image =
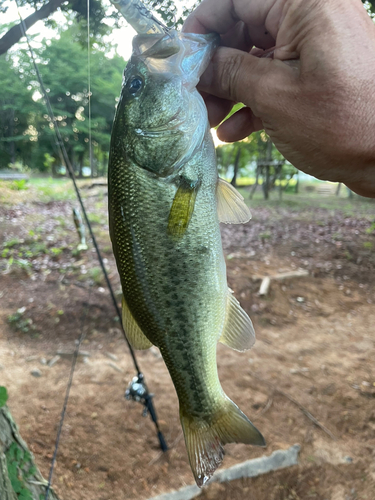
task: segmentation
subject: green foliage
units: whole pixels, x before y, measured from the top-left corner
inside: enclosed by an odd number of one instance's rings
[[[362,2],[365,6],[366,9],[372,17],[374,16],[375,12],[375,0],[362,0]]]
[[[32,458],[30,452],[22,448],[16,443],[13,442],[5,454],[6,458],[8,474],[12,487],[17,496],[17,500],[34,500],[31,491],[26,486],[25,482],[34,475],[38,471],[32,462]]]
[[[8,395],[7,390],[4,386],[0,386],[0,408],[3,407],[6,403],[8,399]]]
[[[45,154],[44,152],[44,157],[43,166],[47,172],[51,172],[52,170],[52,166],[55,162],[55,158],[50,154],[47,151]]]
[[[16,313],[13,314],[8,316],[8,321],[12,326],[15,330],[21,331],[23,333],[27,333],[31,330],[36,330],[35,324],[34,326],[33,323],[32,319],[24,317],[25,307],[18,309]]]
[[[50,252],[53,257],[57,257],[62,253],[63,249],[62,248],[52,247],[54,248],[50,248]]]
[[[182,0],[142,0],[147,7],[149,9],[167,25],[167,26],[172,27],[180,28],[188,15],[200,2],[202,0],[197,0],[190,8],[184,7]],[[182,8],[182,12],[180,16],[177,16],[178,12],[177,7],[178,3]]]
[[[15,180],[9,185],[10,189],[15,190],[26,190],[28,189],[27,180],[25,179],[21,179],[19,180]]]
[[[103,22],[105,18],[111,17],[116,21],[120,18],[115,8],[108,16],[108,6],[104,6],[100,0],[90,0],[90,29],[96,42],[100,43],[103,36],[110,33],[111,29],[108,23]],[[69,2],[64,2],[60,5],[55,6],[72,22],[77,21],[81,24],[79,40],[82,44],[87,43],[85,37],[87,30],[87,2],[80,0],[72,0]],[[33,9],[38,10],[48,2],[41,0],[18,0],[18,6],[28,6]],[[9,4],[9,0],[0,0],[0,13],[6,11]],[[56,28],[56,23],[53,19],[47,18],[43,20],[45,25],[51,28]],[[7,31],[11,26],[7,25],[6,27]],[[2,34],[6,31],[1,30]],[[52,14],[55,12],[52,10]]]
[[[6,168],[9,164],[22,166],[27,163],[32,168],[47,173],[56,168],[56,173],[61,162],[54,145],[56,141],[54,130],[46,109],[28,52],[20,49],[16,57],[0,56],[0,168]],[[56,37],[49,41],[44,40],[41,47],[36,50],[36,56],[39,61],[38,65],[69,157],[79,175],[84,164],[89,164],[89,149],[88,138],[89,134],[88,113],[89,94],[87,88],[87,48],[78,43],[81,27],[75,24],[64,30],[60,28]],[[97,170],[102,170],[107,163],[109,151],[111,129],[115,110],[116,101],[120,92],[125,61],[116,54],[111,57],[106,57],[106,52],[113,52],[113,48],[95,44],[91,50],[91,127],[94,164],[98,165]]]
[[[98,286],[103,284],[104,282],[104,278],[102,269],[99,267],[94,267],[90,269],[89,270],[89,276],[92,281]]]
[[[3,245],[4,248],[11,248],[18,245],[22,243],[22,240],[20,240],[17,238],[13,238],[10,240],[6,241]]]
[[[105,220],[101,214],[90,213],[88,217],[90,222],[94,224],[98,224],[103,225],[105,222]]]
[[[34,104],[32,100],[32,93],[28,86],[20,67],[8,56],[3,56],[0,56],[0,168],[7,168],[10,164],[15,168],[27,158],[33,145],[29,134],[33,126],[35,115],[33,114]]]

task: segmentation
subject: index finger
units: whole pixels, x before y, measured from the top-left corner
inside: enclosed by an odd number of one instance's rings
[[[221,34],[225,33],[238,22],[239,18],[236,13],[233,2],[230,0],[204,0],[187,18],[183,26],[182,31],[203,34],[214,32]]]
[[[186,20],[183,27],[182,31],[203,34],[215,32],[221,35],[227,34],[228,36],[221,38],[225,45],[234,46],[239,49],[248,51],[254,45],[263,49],[267,49],[274,46],[279,24],[279,18],[281,14],[281,9],[276,0],[203,0],[201,4],[194,10]],[[233,45],[235,38],[233,34],[239,30],[242,37],[241,43]],[[230,44],[226,43],[229,38]]]

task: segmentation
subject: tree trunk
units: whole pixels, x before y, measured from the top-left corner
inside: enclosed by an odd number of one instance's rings
[[[339,196],[341,187],[341,183],[338,183],[336,191],[336,196]]]
[[[16,160],[16,155],[15,142],[13,139],[9,144],[9,150],[10,160],[11,164],[15,164]],[[15,114],[14,109],[11,109],[9,124],[9,127],[10,137],[14,137],[14,124]]]
[[[238,146],[234,163],[234,170],[233,177],[231,181],[231,183],[235,188],[236,184],[236,181],[238,173],[239,163],[240,156],[241,150],[240,146]]]
[[[262,188],[263,186],[264,199],[267,200],[268,200],[269,196],[269,192],[270,174],[270,165],[268,164],[263,167],[265,170],[265,175],[263,175],[263,181]]]
[[[295,187],[295,194],[298,194],[299,190],[299,171],[297,171],[297,179]]]
[[[0,407],[0,500],[17,500],[22,491],[27,498],[31,495],[32,500],[39,500],[45,496],[46,486],[47,482],[43,478],[34,462],[34,457],[21,437],[14,421],[7,406]],[[57,496],[51,488],[49,495],[49,500],[58,500]]]
[[[255,192],[259,183],[259,168],[257,165],[256,172],[256,178],[255,183],[250,192],[250,199],[252,199]]]
[[[265,174],[263,174],[263,182],[262,187],[263,185],[264,200],[268,200],[269,196],[270,184],[270,168],[272,161],[272,154],[273,144],[270,138],[268,137],[266,146],[265,165],[263,168],[265,169]]]
[[[280,165],[279,168],[278,176],[279,178],[279,199],[281,202],[282,198],[282,193],[283,189],[282,184],[282,165]]]
[[[66,0],[52,0],[46,4],[25,19],[24,20],[24,26],[25,32],[38,21],[47,18],[52,13],[56,11]],[[7,31],[0,40],[0,55],[5,53],[24,36],[23,30],[20,22]]]

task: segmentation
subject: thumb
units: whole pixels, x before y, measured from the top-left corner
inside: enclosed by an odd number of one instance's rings
[[[257,113],[257,108],[261,109],[267,104],[271,105],[274,100],[274,91],[281,83],[283,87],[294,80],[296,71],[281,61],[269,58],[259,58],[246,52],[226,47],[218,47],[208,67],[202,75],[198,85],[198,89],[221,98],[236,102],[240,102],[250,107],[259,117],[261,113]]]

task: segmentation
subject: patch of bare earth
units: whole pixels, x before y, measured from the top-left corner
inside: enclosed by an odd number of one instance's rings
[[[254,221],[243,227],[223,227],[223,243],[227,258],[229,284],[254,321],[258,341],[250,352],[239,353],[218,345],[218,366],[223,388],[264,434],[267,441],[266,450],[239,444],[227,445],[224,468],[299,442],[301,446],[300,465],[253,479],[240,480],[224,485],[214,484],[205,489],[201,499],[303,500],[308,499],[336,500],[373,499],[375,488],[375,337],[374,251],[362,246],[369,238],[366,220],[333,216],[326,210],[301,219],[294,213],[288,213],[287,223],[270,219],[268,211],[259,209]],[[10,408],[44,475],[48,473],[70,368],[70,357],[63,357],[51,368],[46,363],[59,351],[73,351],[88,306],[89,312],[84,327],[86,335],[82,348],[88,355],[78,361],[54,475],[54,486],[62,500],[82,500],[143,499],[193,483],[180,427],[177,398],[165,366],[156,349],[136,353],[151,390],[162,429],[171,450],[162,455],[151,418],[141,418],[142,406],[124,399],[124,392],[135,371],[117,323],[109,295],[91,269],[97,265],[92,250],[73,257],[72,252],[78,243],[68,202],[47,205],[25,204],[1,210],[2,244],[12,238],[27,240],[36,227],[41,228],[39,241],[47,242],[47,252],[33,257],[29,268],[7,268],[8,262],[3,262],[0,280],[0,384],[8,387]],[[272,282],[267,297],[258,296],[260,277],[300,268],[310,271],[307,277]],[[104,225],[95,224],[101,247],[107,249],[105,202],[99,209],[94,197],[86,199],[90,212],[104,217]],[[24,333],[7,319],[21,307],[26,308],[22,315],[36,327]],[[106,249],[107,265],[116,289],[118,283],[112,254]],[[304,410],[310,412],[333,437],[307,417]],[[50,251],[51,245],[64,248],[57,258]],[[31,376],[32,370],[40,370],[40,377]]]

